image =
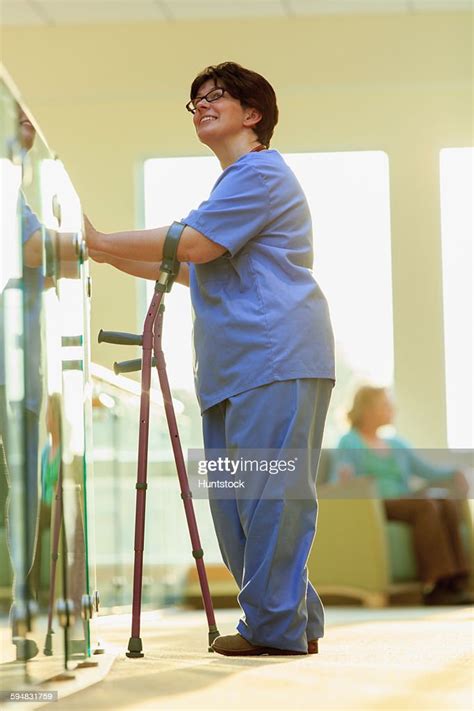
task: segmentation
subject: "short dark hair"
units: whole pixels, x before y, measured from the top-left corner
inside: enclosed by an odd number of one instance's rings
[[[194,99],[200,87],[208,80],[213,80],[215,84],[221,86],[227,90],[229,94],[240,101],[243,106],[256,109],[262,114],[262,118],[253,128],[259,141],[268,148],[272,137],[274,128],[278,121],[278,109],[274,89],[263,76],[236,63],[228,61],[217,65],[209,66],[199,73],[192,83],[190,91],[190,100]]]

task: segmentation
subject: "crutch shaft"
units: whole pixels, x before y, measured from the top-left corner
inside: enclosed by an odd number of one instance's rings
[[[143,350],[143,361],[141,387],[140,412],[140,420],[137,473],[134,557],[134,577],[132,611],[132,637],[140,637],[140,620],[142,585],[143,556],[147,479],[147,459],[149,432],[149,410],[151,375],[151,348],[146,348],[144,343]]]
[[[192,502],[192,494],[190,490],[183,453],[178,430],[166,368],[165,360],[161,345],[163,315],[160,311],[156,323],[154,337],[154,353],[165,410],[176,466],[187,523],[198,573],[204,606],[210,630],[210,643],[218,634],[216,626],[214,612],[206,573],[203,558],[204,553],[201,546],[194,509]]]
[[[149,432],[149,415],[153,338],[154,324],[158,314],[163,295],[162,291],[156,290],[146,316],[143,330],[141,366],[142,370],[140,408],[140,419],[138,453],[136,495],[135,535],[134,554],[134,573],[131,634],[126,655],[131,658],[137,658],[143,656],[140,634],[140,623],[142,588],[145,515],[147,480],[148,446]]]

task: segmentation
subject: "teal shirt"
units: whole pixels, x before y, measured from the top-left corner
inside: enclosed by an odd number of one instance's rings
[[[53,504],[52,503],[59,474],[59,470],[61,463],[61,450],[59,449],[54,457],[50,461],[50,445],[48,444],[43,448],[41,462],[41,488],[42,492],[41,497],[43,501],[49,505]]]
[[[376,450],[367,446],[357,430],[352,429],[341,438],[337,447],[333,452],[330,477],[332,481],[338,481],[339,470],[345,466],[349,466],[356,476],[369,476],[375,478],[380,498],[396,498],[406,496],[412,492],[411,483],[411,476],[417,476],[434,483],[452,476],[457,469],[450,467],[436,466],[420,458],[409,444],[399,437],[383,438],[390,448],[386,450]]]

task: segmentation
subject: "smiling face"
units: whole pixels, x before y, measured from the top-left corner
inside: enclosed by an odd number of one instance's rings
[[[224,143],[248,131],[258,120],[258,114],[256,110],[243,107],[239,100],[234,98],[226,91],[222,97],[212,103],[205,100],[200,101],[193,117],[193,121],[199,140],[206,145],[212,148],[220,143]],[[218,86],[213,80],[209,80],[200,86],[194,100],[205,95]]]

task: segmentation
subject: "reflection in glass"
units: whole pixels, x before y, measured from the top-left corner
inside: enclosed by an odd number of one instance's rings
[[[1,661],[7,665],[7,679],[16,684],[25,678],[26,668],[21,665],[14,665],[15,660],[24,660],[37,654],[37,644],[27,636],[35,610],[34,601],[29,593],[27,581],[34,542],[36,495],[34,487],[28,492],[27,483],[31,481],[34,461],[35,415],[41,395],[33,372],[27,380],[24,366],[27,322],[25,316],[33,298],[38,295],[39,281],[34,272],[25,272],[23,261],[23,243],[38,230],[38,224],[28,207],[21,191],[21,183],[27,171],[23,170],[22,159],[30,130],[22,121],[25,116],[4,83],[0,82],[1,119],[0,124],[1,207],[0,262],[0,474],[0,524],[1,628],[2,634]],[[28,434],[34,442],[28,451]],[[27,259],[32,258],[32,250],[28,250]]]

